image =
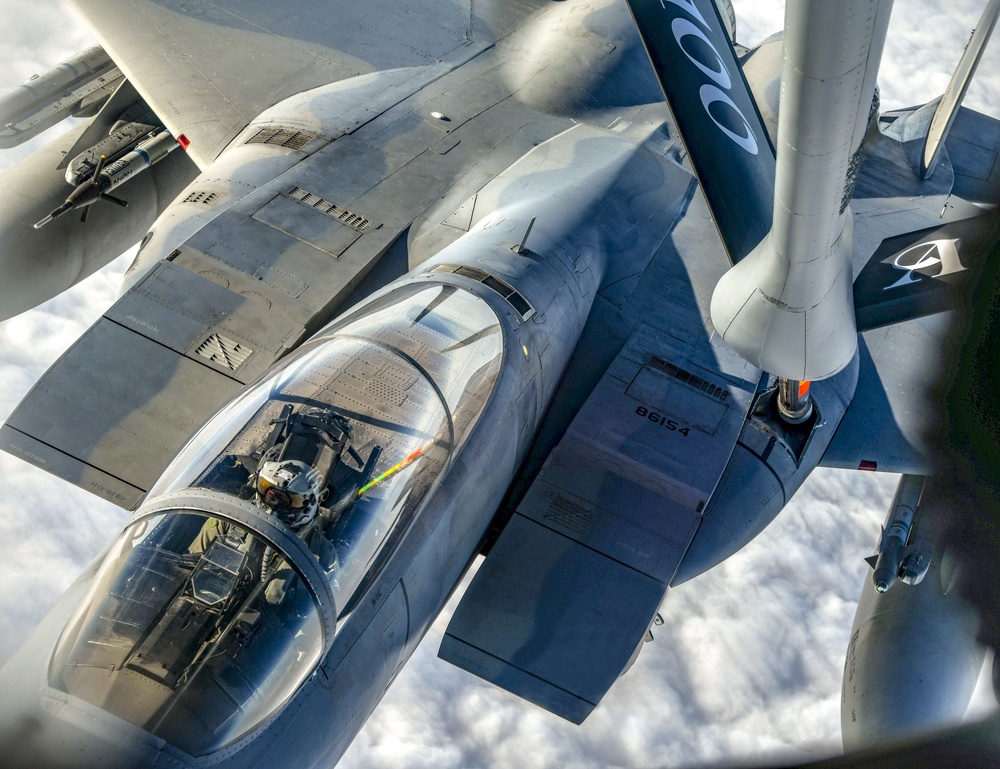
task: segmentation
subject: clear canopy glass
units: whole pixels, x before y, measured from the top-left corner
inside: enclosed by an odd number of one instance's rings
[[[109,552],[91,590],[57,647],[50,673],[52,684],[145,728],[192,755],[204,755],[241,738],[278,709],[314,670],[330,640],[322,631],[349,612],[382,567],[484,409],[502,366],[502,334],[497,317],[481,297],[454,286],[422,283],[398,288],[308,343],[214,416],[180,453],[148,495],[151,502],[169,492],[203,488],[240,504],[245,526],[217,514],[174,508],[132,522]],[[313,596],[302,573],[323,574],[333,598]],[[269,540],[269,526],[305,545],[285,554]]]
[[[500,370],[503,349],[500,323],[491,308],[477,295],[447,284],[411,284],[390,293],[303,346],[282,368],[240,396],[205,425],[167,470],[149,496],[183,487],[201,487],[255,501],[266,515],[275,511],[262,500],[261,478],[268,460],[289,466],[289,474],[314,471],[312,488],[319,504],[315,516],[295,529],[325,569],[340,615],[350,611],[360,586],[372,579],[415,513],[484,409]],[[309,497],[308,483],[297,488]]]
[[[317,665],[324,643],[315,600],[291,562],[272,545],[236,523],[186,511],[170,511],[132,523],[110,549],[90,594],[59,641],[49,675],[52,685],[140,726],[190,754],[203,755],[223,747],[251,730],[286,701]],[[270,569],[261,572],[266,558]]]

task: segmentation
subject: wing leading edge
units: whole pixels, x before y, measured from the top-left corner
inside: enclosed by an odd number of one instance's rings
[[[190,140],[189,154],[204,169],[251,120],[267,108],[292,95],[325,84],[381,70],[451,62],[458,64],[509,33],[546,4],[543,0],[516,0],[512,2],[476,3],[474,13],[471,1],[431,0],[403,4],[382,0],[361,3],[308,1],[296,3],[230,0],[125,0],[73,0],[76,7],[117,64],[173,134]]]

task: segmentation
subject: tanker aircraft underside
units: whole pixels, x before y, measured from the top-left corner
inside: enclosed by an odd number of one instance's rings
[[[981,252],[966,247],[996,198],[1000,123],[960,106],[1000,6],[991,1],[944,97],[927,105],[882,112],[876,81],[892,0],[789,2],[784,30],[751,50],[735,42],[735,18],[727,0],[421,0],[414,2],[131,0],[73,0],[101,43],[0,99],[0,144],[12,147],[71,115],[83,121],[0,178],[0,313],[7,319],[60,292],[142,240],[118,299],[39,381],[0,430],[1,448],[135,514],[0,672],[0,756],[12,767],[330,767],[340,758],[477,556],[486,554],[447,627],[438,656],[574,723],[582,723],[637,656],[669,590],[719,564],[763,531],[816,466],[903,473],[865,583],[845,664],[842,707],[844,747],[857,750],[956,721],[965,711],[986,651],[976,641],[976,617],[952,588],[962,579],[928,522],[933,456],[924,441],[932,416],[922,405],[957,289]]]

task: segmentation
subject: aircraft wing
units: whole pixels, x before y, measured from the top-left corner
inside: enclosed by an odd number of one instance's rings
[[[469,0],[426,0],[401,4],[389,0],[274,2],[259,0],[74,0],[74,4],[118,66],[172,133],[190,140],[189,153],[201,169],[211,162],[250,121],[267,108],[292,95],[317,86],[376,71],[435,64],[454,65],[474,56],[521,24],[527,16],[547,4],[542,0],[480,3]]]

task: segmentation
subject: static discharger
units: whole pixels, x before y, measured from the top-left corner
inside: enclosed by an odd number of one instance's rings
[[[778,411],[783,420],[791,424],[799,424],[807,420],[812,413],[813,406],[809,392],[810,382],[806,380],[795,380],[780,378],[778,386]]]

